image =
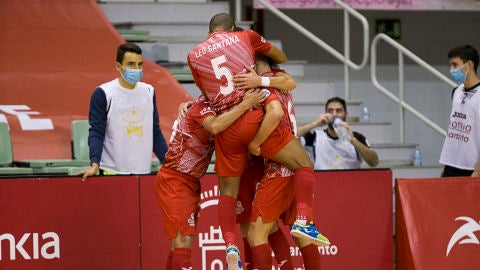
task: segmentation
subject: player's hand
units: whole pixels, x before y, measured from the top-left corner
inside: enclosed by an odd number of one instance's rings
[[[318,118],[315,121],[315,126],[319,127],[323,126],[332,122],[333,116],[333,115],[329,113],[324,113],[326,114],[320,114]]]
[[[351,127],[348,122],[343,121],[341,124],[342,126],[346,128],[350,136],[350,138],[353,138],[353,131]]]
[[[178,119],[182,119],[184,118],[186,113],[188,109],[194,102],[195,101],[188,101],[180,104],[178,108]]]
[[[256,156],[260,156],[261,152],[260,145],[257,144],[253,142],[251,142],[248,146],[249,152],[254,155]]]
[[[260,86],[261,86],[261,76],[258,76],[254,69],[248,66],[245,66],[246,70],[247,68],[248,73],[244,74],[238,74],[233,77],[234,87],[239,90],[244,90],[254,88]]]
[[[99,165],[93,162],[91,168],[84,170],[76,174],[78,176],[82,176],[82,182],[86,182],[85,181],[88,177],[97,175],[99,171]]]
[[[267,96],[265,92],[264,92],[259,89],[253,89],[246,91],[246,92],[243,98],[242,103],[244,103],[248,108],[252,108],[261,103],[265,100]]]

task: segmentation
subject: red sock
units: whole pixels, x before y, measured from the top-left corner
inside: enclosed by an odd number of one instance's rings
[[[169,253],[166,265],[166,270],[171,270],[172,268],[172,251],[169,251]]]
[[[302,167],[295,170],[294,177],[294,184],[297,215],[297,220],[304,221],[306,226],[313,219],[313,210],[312,205],[313,201],[314,187],[315,180],[313,168],[309,167]]]
[[[251,247],[252,259],[252,269],[259,270],[271,270],[272,268],[272,259],[271,252],[272,252],[270,247],[269,244],[264,244],[253,247]]]
[[[248,241],[246,237],[243,237],[244,249],[243,253],[244,257],[244,268],[247,270],[251,268],[252,262],[251,249]]]
[[[281,229],[279,229],[273,233],[268,236],[268,241],[275,255],[275,258],[281,270],[294,270],[292,259],[290,253],[290,246]]]
[[[320,254],[318,250],[318,246],[317,246],[313,244],[310,244],[300,249],[303,258],[305,270],[321,270],[321,258]]]
[[[230,196],[225,195],[221,195],[219,199],[218,206],[217,208],[219,224],[221,228],[222,232],[223,238],[227,246],[230,245],[234,245],[238,247],[238,243],[237,243],[235,238],[236,218],[236,199]]]
[[[188,269],[192,267],[191,256],[191,249],[187,248],[175,248],[172,252],[172,256],[171,269],[173,270]]]

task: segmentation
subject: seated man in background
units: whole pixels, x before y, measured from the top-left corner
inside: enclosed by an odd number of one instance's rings
[[[324,114],[320,114],[316,120],[308,124],[298,127],[298,135],[301,139],[304,147],[312,149],[310,153],[314,162],[314,168],[317,170],[342,169],[359,169],[363,160],[371,167],[377,166],[379,161],[377,153],[371,149],[367,139],[361,134],[357,132],[353,132],[350,126],[346,121],[348,114],[345,100],[338,97],[333,97],[327,101]],[[339,118],[344,121],[340,124],[348,130],[350,141],[340,140],[332,125],[334,118]],[[327,125],[326,129],[316,128]]]

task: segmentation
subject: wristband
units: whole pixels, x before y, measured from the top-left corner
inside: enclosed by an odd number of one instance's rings
[[[263,77],[262,75],[261,80],[261,86],[266,87],[270,86],[270,78],[268,77]]]

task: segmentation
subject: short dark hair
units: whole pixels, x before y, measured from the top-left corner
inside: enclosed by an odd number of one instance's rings
[[[479,55],[477,51],[473,46],[467,45],[461,45],[463,46],[459,46],[452,49],[448,52],[448,56],[449,60],[450,58],[459,57],[465,64],[468,60],[473,62],[475,74],[477,70],[479,62]]]
[[[340,103],[343,107],[344,111],[347,112],[347,108],[345,100],[339,97],[335,97],[328,99],[325,106],[325,111],[327,111],[328,105],[333,102]]]
[[[126,52],[131,52],[137,54],[142,55],[142,51],[140,47],[137,45],[133,43],[124,43],[119,46],[117,50],[116,61],[121,64],[122,64],[123,60],[124,60],[124,56]]]
[[[212,32],[216,29],[226,30],[227,31],[233,29],[231,28],[236,26],[235,25],[233,18],[228,14],[224,13],[218,13],[211,18],[209,25],[209,33]]]

